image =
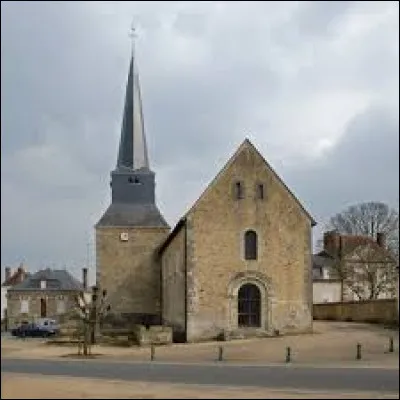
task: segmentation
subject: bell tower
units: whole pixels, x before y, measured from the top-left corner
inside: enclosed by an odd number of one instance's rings
[[[120,141],[116,167],[111,173],[111,203],[95,227],[96,233],[96,269],[98,284],[107,291],[113,318],[125,323],[158,323],[160,312],[160,267],[155,255],[155,251],[168,234],[170,229],[157,207],[155,200],[155,174],[150,168],[145,132],[139,78],[135,60],[134,41],[132,39],[132,52],[127,80]]]

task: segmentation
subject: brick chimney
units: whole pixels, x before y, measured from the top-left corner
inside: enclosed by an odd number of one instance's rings
[[[336,231],[328,231],[326,232],[325,232],[323,237],[324,249],[325,251],[333,256],[339,255],[338,254],[340,246],[340,234]]]
[[[24,281],[26,277],[26,270],[23,263],[21,263],[18,268],[17,270],[18,276],[18,283],[20,283]]]
[[[83,288],[86,290],[88,286],[87,287],[88,281],[87,283],[88,270],[87,268],[83,268],[82,270],[83,276]]]
[[[376,241],[379,246],[383,248],[386,248],[386,234],[382,232],[378,232],[377,235]]]
[[[5,270],[5,280],[8,281],[6,280],[10,279],[11,275],[11,269],[10,267],[6,267]]]

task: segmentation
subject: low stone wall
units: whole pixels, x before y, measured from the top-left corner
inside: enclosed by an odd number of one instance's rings
[[[313,304],[313,316],[314,320],[350,321],[358,322],[375,323],[393,324],[399,321],[399,316],[397,306],[397,299],[379,299],[375,300],[367,300],[347,302],[339,302],[319,304]]]
[[[134,325],[131,329],[125,328],[102,328],[101,333],[102,341],[109,344],[118,343],[126,343],[126,345],[132,345],[134,344],[144,346],[153,344],[156,345],[163,345],[172,343],[173,339],[172,327],[154,325],[147,328],[143,325]]]
[[[172,343],[173,339],[173,333],[171,327],[163,326],[151,326],[147,329],[142,325],[137,325],[134,329],[134,333],[137,341],[139,345],[147,345],[156,344],[154,345],[168,344]]]

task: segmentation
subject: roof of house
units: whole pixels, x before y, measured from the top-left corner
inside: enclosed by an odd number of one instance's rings
[[[57,270],[45,269],[37,272],[31,275],[22,282],[9,289],[11,291],[25,291],[46,290],[55,291],[53,290],[64,291],[77,291],[83,289],[83,285],[66,270]],[[47,284],[45,289],[41,289],[41,281],[46,281]]]
[[[1,286],[4,287],[14,286],[18,284],[24,279],[25,279],[31,275],[23,269],[22,268],[18,268],[10,277],[3,282]]]
[[[316,254],[312,255],[312,275],[313,281],[324,280],[324,281],[331,280],[337,280],[337,274],[333,267],[335,263],[335,259],[324,250]],[[330,271],[329,278],[323,278],[324,274],[321,272],[322,268],[326,268]]]
[[[391,259],[391,261],[395,261],[392,256],[388,250],[377,243],[372,237],[363,235],[349,235],[341,234],[340,236],[342,239],[342,254],[346,256],[354,251],[361,246],[370,246],[374,250],[380,252],[385,260]]]
[[[335,259],[327,253],[324,251],[319,252],[319,253],[312,255],[312,263],[314,268],[323,267],[328,267],[333,265],[335,261]]]
[[[355,235],[341,235],[342,241],[342,251],[345,256],[347,256],[361,246],[365,246],[367,245],[371,246],[374,250],[381,251],[383,256],[382,262],[387,262],[389,258],[389,263],[393,259],[389,252],[370,237],[369,236]],[[320,271],[321,268],[331,268],[335,265],[336,258],[325,249],[312,256],[313,278],[314,282],[316,280],[323,279]],[[331,269],[331,274],[335,280],[337,277],[337,271]]]
[[[348,253],[356,249],[358,246],[363,245],[371,245],[376,248],[382,249],[376,241],[372,238],[368,236],[356,235],[341,235],[342,238],[343,248],[344,253]]]

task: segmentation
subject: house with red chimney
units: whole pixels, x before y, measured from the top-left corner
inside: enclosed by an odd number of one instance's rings
[[[372,237],[357,235],[345,235],[332,230],[324,233],[322,250],[313,256],[313,304],[330,302],[353,301],[372,299],[396,298],[398,290],[397,286],[398,264],[387,248],[385,234],[377,233],[375,241]]]
[[[5,277],[4,281],[1,286],[1,320],[3,321],[6,316],[7,310],[7,294],[8,290],[18,284],[22,283],[30,274],[26,271],[26,268],[22,262],[16,270],[12,271],[11,267],[5,267]]]

